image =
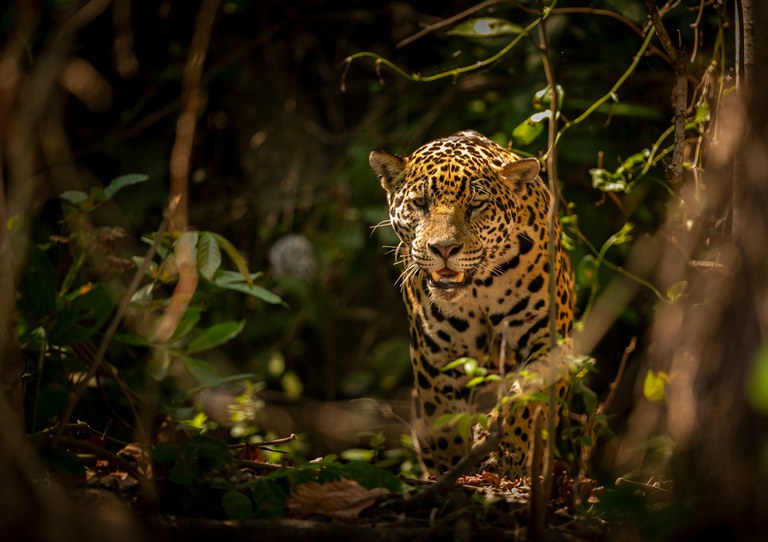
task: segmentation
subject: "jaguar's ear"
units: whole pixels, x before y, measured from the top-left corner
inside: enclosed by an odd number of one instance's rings
[[[372,151],[369,156],[369,161],[370,165],[379,178],[382,187],[388,192],[393,191],[398,184],[403,180],[405,173],[405,162],[401,157],[382,150]]]
[[[535,158],[524,158],[517,161],[509,163],[503,167],[500,173],[502,178],[511,184],[518,186],[531,182],[536,178],[540,170],[540,162]]]

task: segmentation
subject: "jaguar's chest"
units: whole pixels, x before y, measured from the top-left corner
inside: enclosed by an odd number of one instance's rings
[[[474,280],[467,295],[457,302],[443,302],[439,300],[411,305],[412,318],[416,318],[419,334],[423,334],[424,344],[416,347],[434,352],[438,349],[446,361],[465,356],[495,364],[500,354],[502,339],[506,340],[507,347],[506,356],[511,365],[528,357],[532,343],[531,336],[537,334],[546,324],[548,313],[547,281],[542,274],[519,274],[513,269],[500,275]],[[421,281],[415,281],[416,298],[427,299],[429,294]]]

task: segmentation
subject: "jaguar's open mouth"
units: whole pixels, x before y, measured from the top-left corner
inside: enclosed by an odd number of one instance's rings
[[[446,267],[439,270],[431,272],[429,278],[429,285],[441,289],[450,289],[459,288],[465,286],[469,283],[469,277],[463,272],[458,272]]]

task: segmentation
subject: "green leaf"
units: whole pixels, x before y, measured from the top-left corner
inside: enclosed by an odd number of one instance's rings
[[[228,321],[211,326],[189,343],[186,349],[187,353],[192,353],[211,349],[232,339],[241,333],[245,325],[244,321]]]
[[[219,234],[213,233],[209,233],[214,237],[218,244],[227,254],[233,262],[249,287],[253,286],[252,279],[246,261],[234,245],[228,240]]]
[[[368,489],[383,487],[394,493],[402,491],[402,483],[396,475],[388,471],[366,462],[354,461],[343,466],[343,470],[347,477],[357,482],[362,486]]]
[[[213,283],[219,287],[248,294],[270,304],[284,304],[281,298],[275,294],[264,288],[253,284],[252,280],[260,275],[258,274],[253,274],[249,276],[250,284],[246,283],[241,274],[223,270],[218,270],[214,276]]]
[[[473,388],[478,386],[479,385],[484,383],[486,379],[486,377],[482,376],[477,376],[469,380],[465,386],[467,388]]]
[[[198,308],[189,307],[185,312],[172,337],[171,342],[177,341],[185,337],[196,327],[200,320],[201,316],[201,310]]]
[[[127,186],[144,182],[148,180],[149,176],[145,174],[127,174],[113,179],[103,190],[104,201],[111,199],[119,190]]]
[[[213,235],[208,232],[200,232],[197,248],[197,266],[200,274],[205,278],[210,281],[220,266],[222,261],[220,249],[216,239]]]
[[[548,86],[536,92],[532,100],[532,103],[534,107],[540,110],[549,109],[552,97],[551,86]],[[558,104],[558,109],[561,109],[565,92],[562,86],[556,85]]]
[[[369,462],[375,457],[376,451],[371,449],[355,448],[350,448],[352,449],[347,449],[341,452],[341,457],[348,461]]]
[[[221,379],[221,375],[217,368],[206,361],[188,356],[180,356],[180,358],[189,372],[203,385],[207,387],[213,387],[219,383]]]
[[[229,518],[237,520],[242,520],[251,518],[253,514],[253,507],[251,499],[238,491],[230,490],[223,494],[221,501],[222,507],[229,517]]]
[[[549,110],[535,113],[528,118],[513,129],[512,134],[512,139],[516,145],[530,145],[544,130],[544,120],[548,119],[551,115]]]
[[[660,371],[657,373],[649,369],[644,379],[643,390],[644,397],[649,401],[654,402],[658,402],[664,400],[665,394],[665,388],[668,377],[667,373]]]
[[[72,190],[70,191],[66,191],[59,195],[59,199],[60,198],[71,203],[76,206],[81,204],[88,199],[88,195],[81,191]]]
[[[523,32],[523,28],[515,24],[503,19],[491,17],[481,17],[467,20],[457,25],[446,33],[452,35],[471,38],[483,38],[507,35],[515,35]]]
[[[589,170],[592,180],[592,186],[596,189],[607,192],[625,192],[628,186],[626,178],[620,173],[613,173],[601,168],[594,168]]]
[[[748,401],[752,408],[762,414],[768,414],[768,346],[763,346],[757,353],[752,363],[746,383],[746,396]]]
[[[114,308],[114,303],[103,287],[82,287],[83,294],[76,293],[73,301],[60,308],[54,325],[49,334],[49,341],[56,346],[67,346],[79,343],[95,334],[107,320]]]

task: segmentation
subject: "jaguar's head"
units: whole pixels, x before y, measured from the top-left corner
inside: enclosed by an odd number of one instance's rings
[[[368,159],[387,194],[391,224],[401,241],[407,266],[403,271],[404,281],[416,276],[426,279],[431,294],[435,299],[454,300],[466,293],[474,279],[488,277],[520,250],[516,227],[521,192],[525,185],[537,177],[540,163],[535,158],[519,159],[504,148],[475,132],[465,131],[424,145],[405,158],[383,151],[373,151]]]

